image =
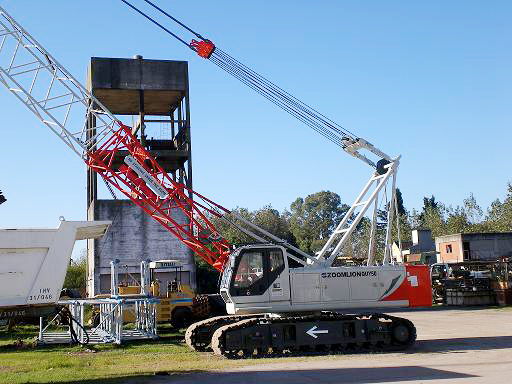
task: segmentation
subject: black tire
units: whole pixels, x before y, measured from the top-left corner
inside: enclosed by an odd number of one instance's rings
[[[190,309],[188,308],[179,307],[175,309],[174,309],[171,315],[171,320],[170,322],[173,327],[178,329],[183,328],[191,324],[192,322],[192,313]]]

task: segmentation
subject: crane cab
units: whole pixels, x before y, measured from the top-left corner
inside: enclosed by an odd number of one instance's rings
[[[288,259],[286,251],[283,247],[272,245],[252,245],[241,247],[232,253],[223,273],[220,292],[223,299],[226,303],[227,312],[231,314],[240,313],[257,313],[274,311],[278,308],[289,309],[291,295]]]

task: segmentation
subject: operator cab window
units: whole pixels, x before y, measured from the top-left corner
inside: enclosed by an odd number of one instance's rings
[[[254,296],[263,295],[273,282],[279,277],[286,267],[283,253],[281,249],[277,248],[266,248],[264,249],[253,249],[247,250],[241,254],[239,259],[235,262],[234,269],[234,274],[231,281],[230,292],[232,296]]]
[[[236,273],[234,279],[233,287],[239,289],[245,289],[250,287],[256,283],[263,278],[263,253],[260,251],[251,251],[243,254],[237,267]]]
[[[282,253],[280,249],[276,249],[278,250],[271,250],[270,253],[270,272],[273,273],[279,273],[283,271],[284,269],[284,261]]]

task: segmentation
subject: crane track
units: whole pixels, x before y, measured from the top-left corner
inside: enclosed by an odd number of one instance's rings
[[[389,352],[405,350],[413,345],[416,339],[416,330],[413,324],[409,320],[383,314],[347,315],[331,312],[327,312],[320,315],[312,315],[285,317],[251,317],[222,324],[215,329],[211,338],[211,346],[215,354],[229,358],[252,358],[273,356],[350,353]],[[322,335],[303,337],[297,336],[295,342],[282,343],[276,342],[274,338],[281,328],[290,326],[306,328],[315,327],[315,323],[320,329],[331,323],[332,334],[321,339]],[[340,329],[346,324],[357,324],[363,335],[346,335],[342,336],[334,334],[336,326]],[[361,330],[367,329],[366,334]]]
[[[264,315],[259,314],[255,315],[227,315],[214,317],[194,323],[187,328],[185,335],[186,344],[192,349],[199,352],[204,352],[210,350],[211,339],[211,335],[220,327],[243,320],[247,318],[261,317]]]

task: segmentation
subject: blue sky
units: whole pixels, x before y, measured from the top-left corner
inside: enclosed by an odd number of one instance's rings
[[[328,116],[391,155],[403,155],[398,180],[407,209],[421,208],[423,196],[435,195],[439,201],[456,206],[472,192],[484,210],[495,198],[504,196],[507,182],[511,180],[512,66],[512,2],[506,1],[292,1],[154,1],[215,43],[224,50]],[[76,76],[85,81],[89,57],[131,57],[136,53],[151,59],[189,60],[194,181],[194,189],[231,209],[238,206],[256,209],[269,204],[282,211],[296,198],[326,189],[337,193],[349,204],[372,173],[370,169],[235,80],[152,25],[117,0],[53,1],[4,0],[1,5]],[[85,165],[66,148],[5,89],[0,90],[0,106],[2,113],[0,187],[9,201],[0,206],[0,228],[56,226],[61,214],[69,220],[86,219]],[[142,0],[131,0],[141,6]]]

